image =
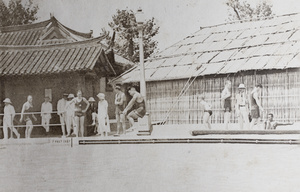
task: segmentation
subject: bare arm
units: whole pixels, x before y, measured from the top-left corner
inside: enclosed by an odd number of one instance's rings
[[[133,106],[137,98],[137,94],[135,94],[128,104],[124,110],[124,114],[126,114],[128,110],[130,110]]]
[[[23,120],[23,116],[25,109],[25,104],[23,104],[21,112],[20,122],[24,121]]]
[[[295,123],[290,123],[280,122],[276,122],[276,126],[282,126],[289,125],[293,125]]]

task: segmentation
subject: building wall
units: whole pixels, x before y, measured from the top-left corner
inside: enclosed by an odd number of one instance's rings
[[[147,100],[149,111],[151,114],[152,121],[166,121],[170,124],[198,124],[202,122],[203,111],[199,103],[199,94],[205,94],[206,101],[212,104],[213,114],[211,120],[212,123],[223,123],[223,119],[224,113],[221,107],[221,93],[224,88],[224,84],[227,79],[231,80],[232,84],[232,95],[233,111],[231,114],[231,122],[237,122],[234,106],[235,104],[235,96],[237,93],[239,84],[244,82],[248,96],[255,85],[260,82],[263,86],[262,95],[262,105],[265,110],[262,115],[265,120],[267,113],[273,113],[276,120],[283,121],[300,121],[300,79],[299,70],[294,69],[292,70],[286,70],[254,71],[245,73],[233,74],[226,76],[222,76],[218,75],[214,76],[200,77],[188,79],[167,81],[151,82],[147,83]],[[183,92],[182,96],[178,97],[182,91]]]
[[[73,73],[68,74],[45,76],[19,77],[7,77],[2,79],[4,86],[4,92],[2,97],[3,99],[7,97],[10,98],[17,113],[21,113],[22,106],[27,100],[28,95],[33,95],[33,110],[40,113],[41,105],[44,101],[45,89],[51,89],[53,110],[56,111],[57,109],[57,104],[58,100],[62,98],[63,93],[72,93],[76,96],[77,90],[82,90],[83,96],[87,99],[90,97],[94,97],[97,102],[98,100],[96,96],[100,91],[104,85],[100,85],[100,79],[83,76],[81,74]],[[106,93],[104,88],[104,92],[109,103],[109,116],[114,119],[114,110],[113,99],[114,94],[112,90]],[[59,120],[57,115],[52,115],[51,123],[58,123]],[[3,104],[0,108],[3,109]],[[18,119],[20,117],[15,117]]]

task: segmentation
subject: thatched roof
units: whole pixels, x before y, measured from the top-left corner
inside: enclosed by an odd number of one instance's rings
[[[300,14],[296,13],[258,20],[248,20],[231,22],[202,28],[198,31],[169,47],[164,50],[145,63],[145,67],[146,81],[153,81],[179,79],[188,78],[192,76],[202,76],[216,74],[230,74],[243,71],[256,70],[279,69],[300,68]],[[124,73],[120,79],[125,83],[139,81],[139,67]]]

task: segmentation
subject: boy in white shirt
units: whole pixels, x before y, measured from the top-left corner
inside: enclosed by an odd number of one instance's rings
[[[42,125],[45,129],[46,130],[46,134],[50,133],[49,132],[49,123],[51,118],[51,114],[53,109],[52,108],[52,104],[50,102],[50,97],[48,96],[45,97],[45,101],[43,104],[42,102],[41,111]]]

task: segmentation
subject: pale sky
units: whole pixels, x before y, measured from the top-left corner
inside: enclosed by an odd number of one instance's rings
[[[111,16],[116,13],[116,9],[127,9],[136,11],[140,7],[142,8],[146,19],[155,18],[160,30],[156,38],[159,43],[159,49],[161,50],[179,41],[185,37],[199,30],[200,26],[207,26],[224,23],[228,17],[227,7],[225,4],[226,0],[34,0],[39,6],[38,16],[40,21],[46,20],[50,18],[50,13],[54,13],[54,16],[63,24],[71,28],[81,32],[87,32],[94,30],[93,37],[99,36],[102,27],[110,30],[108,23],[112,20]],[[280,15],[290,13],[300,12],[300,0],[266,0],[273,5],[273,10],[276,15]],[[262,0],[248,0],[251,5]]]

